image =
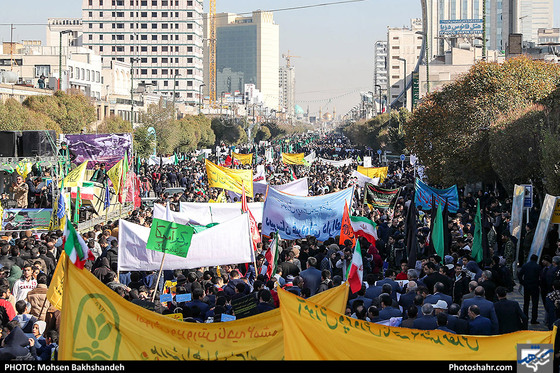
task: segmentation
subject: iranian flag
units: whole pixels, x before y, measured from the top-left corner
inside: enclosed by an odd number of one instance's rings
[[[352,259],[352,262],[350,266],[346,277],[352,293],[356,293],[362,288],[363,278],[363,261],[359,241],[357,239],[355,248]]]
[[[377,228],[375,223],[371,220],[365,217],[359,216],[350,216],[352,227],[356,236],[360,237],[364,237],[371,245],[375,245],[377,238]]]
[[[273,240],[270,243],[269,248],[265,254],[265,258],[268,264],[266,275],[268,279],[272,278],[276,272],[277,263],[278,259],[281,249],[279,246],[279,241],[280,237],[278,231],[275,232]]]
[[[88,259],[93,261],[95,258],[93,254],[88,247],[82,236],[78,234],[76,230],[70,221],[70,219],[66,219],[66,223],[64,233],[64,240],[63,245],[65,253],[69,257],[70,261],[79,268],[83,269],[85,264]]]

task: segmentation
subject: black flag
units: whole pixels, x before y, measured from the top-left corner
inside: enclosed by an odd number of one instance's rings
[[[413,194],[411,202],[407,212],[406,219],[405,231],[406,237],[406,246],[408,261],[408,268],[415,268],[418,254],[417,223],[417,216],[418,214],[414,200],[414,194]]]

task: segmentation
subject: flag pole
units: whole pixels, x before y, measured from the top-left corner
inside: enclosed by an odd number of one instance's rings
[[[154,291],[152,297],[152,302],[154,302],[156,294],[158,290],[160,278],[162,274],[163,267],[166,254],[164,250],[158,273],[158,277],[157,277],[155,286]]]

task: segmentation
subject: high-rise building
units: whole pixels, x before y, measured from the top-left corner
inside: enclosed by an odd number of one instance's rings
[[[277,110],[279,101],[279,26],[273,21],[273,12],[254,11],[251,16],[242,16],[230,13],[219,13],[215,15],[216,39],[216,89],[215,96],[219,99],[220,95],[226,93],[232,93],[237,90],[243,92],[245,84],[253,84],[262,94],[264,103],[267,107]],[[204,90],[206,96],[209,92],[209,80],[210,64],[209,53],[204,53],[204,75],[206,84]],[[210,35],[208,18],[206,14],[204,28],[204,39],[209,39],[206,35]]]
[[[387,41],[385,40],[375,41],[374,50],[374,86],[375,90],[374,94],[378,94],[377,90],[381,89],[381,94],[386,94],[388,81],[387,74]]]
[[[104,64],[112,60],[129,63],[133,68],[133,80],[144,85],[152,85],[155,92],[172,98],[174,93],[176,98],[184,100],[187,104],[196,105],[199,101],[199,88],[203,81],[203,54],[202,43],[203,2],[196,0],[83,0],[82,9],[83,37],[82,41],[83,45],[101,55]]]
[[[295,67],[286,65],[279,68],[279,108],[286,113],[289,118],[293,117],[295,112],[295,92],[296,78]]]
[[[412,106],[412,91],[411,87],[412,83],[411,79],[413,72],[416,68],[422,52],[423,36],[417,32],[422,30],[422,19],[411,19],[411,27],[395,28],[389,27],[387,33],[387,64],[388,86],[388,92],[387,99],[392,108],[405,106],[410,110]]]
[[[523,34],[523,41],[526,43],[531,43],[538,44],[538,30],[543,28],[548,29],[553,28],[553,0],[516,0],[519,4],[519,15],[518,20],[519,24],[518,28],[520,33]]]

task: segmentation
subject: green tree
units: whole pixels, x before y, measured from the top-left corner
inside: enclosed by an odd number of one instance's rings
[[[156,147],[158,154],[172,154],[179,143],[181,139],[180,127],[174,117],[174,111],[171,105],[167,106],[164,100],[162,98],[158,104],[152,104],[147,107],[146,112],[142,113],[140,117],[140,122],[147,127],[153,127],[156,132],[157,142]]]
[[[134,149],[140,158],[146,158],[150,156],[153,152],[154,145],[157,139],[150,135],[148,128],[150,127],[144,124],[139,124],[134,130],[133,135],[133,139]],[[156,135],[157,138],[157,132]]]
[[[117,115],[113,115],[106,118],[96,127],[96,132],[101,133],[131,133],[133,132],[132,128],[132,124],[128,121]]]

